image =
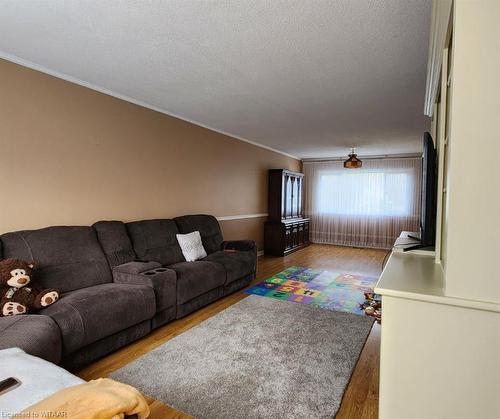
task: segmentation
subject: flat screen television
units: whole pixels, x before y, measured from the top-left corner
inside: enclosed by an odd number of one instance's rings
[[[420,244],[405,248],[404,251],[412,250],[418,248],[431,247],[435,247],[436,232],[437,186],[437,154],[430,132],[425,132],[423,140],[422,174],[421,187],[421,206],[420,229],[420,237],[418,237]]]

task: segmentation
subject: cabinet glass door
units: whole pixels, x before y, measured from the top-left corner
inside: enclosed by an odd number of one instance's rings
[[[285,193],[285,218],[291,218],[292,216],[293,208],[292,210],[293,202],[292,198],[293,194],[293,185],[292,181],[293,179],[290,175],[285,175],[285,186],[286,184]]]

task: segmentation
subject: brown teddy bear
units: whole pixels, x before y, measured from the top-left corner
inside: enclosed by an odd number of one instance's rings
[[[39,310],[52,304],[59,299],[59,294],[56,290],[50,289],[44,289],[33,281],[33,263],[29,263],[21,260],[13,259],[0,260],[0,316],[10,316]]]

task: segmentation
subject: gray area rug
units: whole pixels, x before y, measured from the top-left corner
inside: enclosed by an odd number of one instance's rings
[[[332,418],[338,410],[344,392],[373,322],[372,318],[326,310],[310,306],[256,296],[250,296],[243,300],[169,341],[112,374],[112,378],[134,386],[147,395],[197,418]]]

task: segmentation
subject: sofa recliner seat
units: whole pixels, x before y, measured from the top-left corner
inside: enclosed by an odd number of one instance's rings
[[[145,284],[141,285],[107,283],[77,290],[69,293],[63,294],[58,302],[44,309],[39,313],[51,317],[58,325],[62,334],[63,350],[63,355],[67,355],[85,346],[153,317],[155,313],[155,295],[153,289]]]
[[[228,294],[244,286],[249,283],[251,279],[255,277],[256,273],[257,248],[254,241],[246,240],[224,241],[219,223],[215,217],[208,215],[186,215],[174,219],[181,233],[186,234],[195,231],[199,231],[202,239],[203,245],[208,255],[202,260],[218,263],[225,267],[226,275],[226,279],[225,283],[224,294]]]
[[[223,266],[217,263],[206,261],[196,261],[192,262],[181,262],[167,266],[177,273],[177,303],[180,305],[220,287],[221,289],[225,283],[226,273]]]
[[[247,251],[234,252],[224,251],[217,251],[202,259],[205,261],[214,262],[224,266],[226,273],[226,280],[224,285],[227,285],[236,281],[253,273],[255,269],[255,257],[253,252]]]

